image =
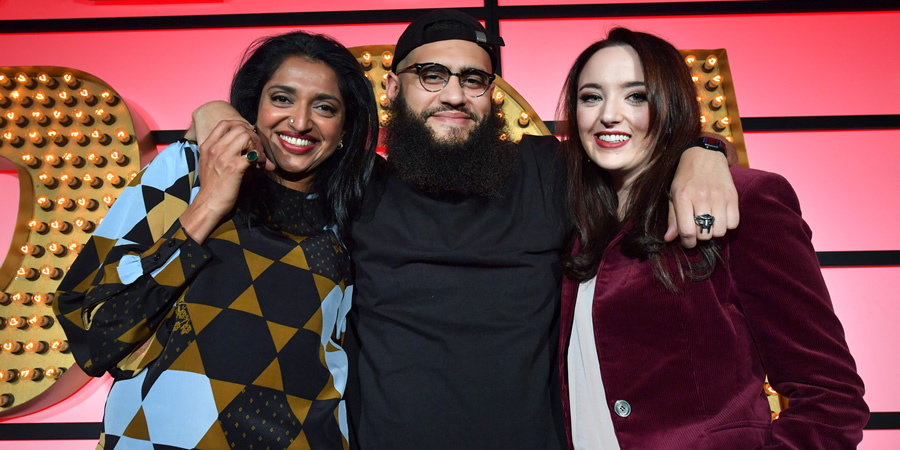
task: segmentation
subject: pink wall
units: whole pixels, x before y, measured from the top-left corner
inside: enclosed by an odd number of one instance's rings
[[[501,33],[508,44],[503,52],[504,78],[523,93],[541,117],[553,117],[560,87],[570,66],[580,51],[617,25],[661,35],[679,48],[726,48],[742,117],[877,114],[897,114],[900,110],[900,52],[885,51],[886,47],[877,43],[897,40],[900,12],[887,13],[847,13],[734,16],[620,18],[551,20],[509,20],[501,22]],[[868,94],[855,88],[871,87]],[[538,67],[542,76],[532,76]]]
[[[900,235],[897,231],[900,220],[900,206],[897,195],[900,191],[900,177],[896,176],[900,163],[900,154],[897,150],[900,139],[900,130],[854,131],[746,133],[745,138],[751,167],[781,173],[792,183],[800,198],[804,216],[813,228],[813,242],[819,251],[900,250]]]
[[[500,27],[507,44],[502,53],[504,77],[531,103],[543,118],[553,120],[559,90],[567,68],[579,51],[615,24],[660,34],[682,48],[727,48],[742,117],[900,114],[900,54],[884,44],[900,40],[900,12],[878,13],[779,14],[550,20],[501,20]],[[231,75],[244,47],[256,37],[287,31],[290,27],[4,34],[0,65],[61,65],[87,71],[110,83],[153,130],[184,129],[192,109],[204,101],[225,97]],[[764,131],[745,134],[750,166],[785,174],[798,192],[819,251],[900,250],[900,203],[896,193],[900,191],[900,130],[773,133]],[[889,350],[900,340],[900,308],[895,300],[900,288],[900,267],[878,268],[826,268],[823,272],[867,388],[867,400],[874,412],[900,411],[900,364]],[[9,20],[61,17],[118,17],[279,12],[314,11],[483,6],[481,1],[423,2],[415,0],[341,1],[170,0],[164,3],[145,1],[36,0],[17,2],[0,0],[0,18]],[[58,406],[14,421],[19,422],[99,422],[109,380],[96,380]],[[406,24],[309,27],[305,29],[330,34],[349,46],[394,43]],[[14,196],[6,194],[17,188],[14,174],[0,171],[0,248],[6,249],[11,231],[7,214],[15,208]],[[900,430],[870,430],[860,448],[870,450],[898,448]],[[93,449],[94,441],[28,442],[29,448]],[[500,0],[500,6],[551,3],[538,0]],[[19,448],[17,442],[4,442],[4,447]]]

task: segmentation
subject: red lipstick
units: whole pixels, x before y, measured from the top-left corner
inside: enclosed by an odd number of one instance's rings
[[[624,133],[608,132],[600,132],[594,134],[594,139],[597,144],[600,148],[607,149],[616,149],[622,147],[629,142],[630,142],[631,136]],[[627,139],[621,140],[623,141],[612,142],[600,139],[600,136],[627,136]]]
[[[313,149],[319,141],[315,138],[306,134],[302,134],[292,131],[278,132],[278,138],[282,146],[287,152],[301,155],[307,153]],[[309,143],[304,145],[304,142],[294,143],[298,140],[303,141],[308,141]],[[285,137],[291,138],[292,143],[285,139]]]

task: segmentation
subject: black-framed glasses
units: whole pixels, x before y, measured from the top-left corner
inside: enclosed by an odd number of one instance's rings
[[[458,77],[460,87],[467,96],[472,97],[480,97],[485,93],[495,78],[495,75],[486,72],[478,69],[466,69],[459,73],[452,72],[446,67],[440,64],[428,62],[430,63],[416,63],[398,71],[398,75],[409,71],[415,69],[418,75],[420,83],[424,89],[430,92],[438,92],[445,88],[449,81],[450,77],[454,75]]]

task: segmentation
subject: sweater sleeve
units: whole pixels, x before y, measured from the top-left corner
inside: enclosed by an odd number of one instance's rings
[[[131,377],[158,355],[161,348],[153,339],[162,322],[173,314],[172,306],[183,293],[188,283],[209,260],[210,255],[183,230],[178,219],[200,187],[196,177],[197,147],[182,141],[168,146],[125,188],[72,265],[55,296],[54,311],[66,334],[76,361],[88,375],[99,376],[108,371],[118,378]]]
[[[766,449],[855,448],[862,438],[862,430],[870,415],[863,398],[864,388],[846,342],[843,329],[834,311],[811,240],[811,230],[802,218],[798,199],[791,185],[780,175],[746,169],[732,169],[740,194],[741,225],[731,238],[731,262],[735,296],[747,319],[752,336],[772,387],[789,400],[789,406],[770,427]]]

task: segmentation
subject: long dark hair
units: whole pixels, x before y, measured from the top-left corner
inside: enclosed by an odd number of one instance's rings
[[[664,240],[668,214],[668,193],[682,149],[700,134],[700,113],[690,72],[678,50],[666,41],[655,36],[622,28],[614,28],[606,38],[591,45],[579,55],[569,72],[562,94],[559,114],[564,120],[562,152],[566,160],[570,185],[567,195],[567,205],[574,224],[574,231],[568,238],[563,257],[564,272],[572,279],[584,281],[596,275],[604,251],[614,237],[628,224],[622,244],[626,255],[651,260],[656,279],[669,291],[677,292],[686,275],[693,280],[709,277],[718,256],[715,243],[707,240],[698,244],[702,261],[689,263],[679,244],[667,244]],[[579,77],[591,57],[599,50],[613,46],[629,46],[636,51],[643,69],[649,104],[649,125],[650,155],[646,167],[631,184],[629,202],[622,206],[622,220],[617,213],[620,205],[609,175],[588,158],[580,141],[577,120],[578,88]],[[673,269],[679,276],[678,284],[672,275]]]
[[[360,66],[348,49],[330,37],[298,31],[259,39],[248,48],[232,81],[230,102],[242,116],[252,124],[256,122],[263,87],[286,59],[296,56],[323,63],[335,72],[346,112],[344,123],[343,145],[318,167],[312,188],[321,197],[326,223],[344,231],[349,220],[358,210],[365,186],[373,168],[379,128],[373,91]],[[279,214],[270,204],[274,194],[257,178],[243,184],[239,194],[238,205],[260,219],[277,222]]]

